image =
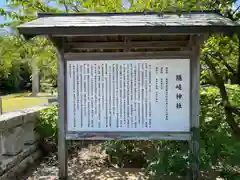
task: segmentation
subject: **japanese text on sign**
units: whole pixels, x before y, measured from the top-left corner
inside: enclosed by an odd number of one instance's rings
[[[108,132],[151,131],[176,131],[183,132],[189,131],[189,59],[171,59],[169,60],[130,60],[108,61],[67,61],[67,119],[68,131]]]

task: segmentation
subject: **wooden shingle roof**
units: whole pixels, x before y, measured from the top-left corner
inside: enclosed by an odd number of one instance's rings
[[[33,36],[38,35],[58,35],[62,36],[69,35],[96,35],[119,34],[190,34],[219,33],[223,33],[227,32],[230,33],[234,31],[237,24],[229,19],[222,16],[215,12],[206,11],[202,12],[182,12],[181,14],[171,13],[160,13],[152,12],[146,13],[142,12],[138,13],[111,13],[69,14],[50,14],[52,13],[39,14],[38,18],[30,22],[25,23],[19,26],[18,27],[19,32],[25,35]]]

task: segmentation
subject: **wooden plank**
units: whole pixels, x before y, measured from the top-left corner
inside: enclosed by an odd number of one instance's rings
[[[189,35],[162,35],[156,34],[148,35],[142,34],[139,34],[135,35],[119,35],[101,36],[102,35],[94,36],[68,36],[66,39],[66,43],[83,42],[93,42],[91,43],[98,42],[106,42],[106,41],[110,42],[123,41],[126,37],[128,40],[135,41],[157,41],[189,41]]]
[[[116,133],[110,132],[73,132],[69,131],[71,132],[67,132],[66,139],[71,140],[186,140],[184,141],[192,139],[191,138],[191,134],[187,132],[175,132],[177,133],[171,132],[114,132]]]
[[[88,42],[75,42],[67,43],[66,46],[72,49],[113,49],[136,48],[174,48],[185,47],[190,43],[187,41],[134,41],[130,42]]]
[[[200,145],[200,131],[199,124],[200,104],[200,47],[202,43],[202,39],[205,37],[199,36],[193,36],[192,39],[192,53],[190,69],[191,75],[190,87],[191,87],[190,105],[191,109],[190,112],[191,122],[191,127],[192,137],[189,143],[190,147],[191,155],[191,168],[190,179],[193,180],[198,180],[200,177],[199,163]]]
[[[181,58],[186,59],[184,58],[189,58],[191,54],[191,51],[175,51],[177,52],[171,51],[164,51],[160,52],[123,52],[103,53],[66,53],[64,54],[64,58],[67,60],[122,60],[127,59],[125,60],[132,59],[151,59],[164,58],[168,59],[175,58]]]
[[[58,91],[59,111],[59,125],[58,144],[58,150],[59,170],[59,178],[60,180],[64,180],[67,179],[68,175],[67,158],[67,145],[65,136],[66,136],[66,110],[66,80],[65,75],[66,73],[65,68],[65,64],[63,52],[63,40],[59,42],[58,55]]]
[[[67,27],[47,27],[31,26],[27,27],[21,26],[23,27],[18,27],[19,33],[26,35],[36,36],[37,35],[51,35],[55,36],[55,35],[63,37],[66,36],[73,36],[75,35],[80,36],[84,36],[95,35],[93,36],[102,35],[125,35],[148,34],[157,34],[162,35],[166,34],[177,35],[192,35],[201,34],[203,35],[209,33],[221,33],[232,34],[238,31],[234,26],[217,25],[201,26],[190,25],[190,26],[177,25],[175,26],[97,26],[79,27],[75,26]]]

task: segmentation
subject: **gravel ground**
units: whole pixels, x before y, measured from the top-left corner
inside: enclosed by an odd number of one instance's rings
[[[148,178],[142,173],[140,169],[128,168],[114,168],[110,166],[107,160],[107,156],[101,149],[101,143],[88,143],[84,144],[81,142],[75,142],[72,146],[75,148],[70,148],[68,160],[68,168],[69,180],[148,180]],[[57,153],[53,153],[50,155],[45,157],[41,160],[33,165],[22,175],[10,180],[58,180],[58,162]],[[221,178],[216,178],[215,174],[203,173],[201,180],[224,180]],[[186,178],[166,177],[160,178],[165,180],[169,179],[173,180],[181,179],[185,180]]]
[[[69,153],[68,167],[69,175],[69,180],[129,180],[144,180],[148,179],[141,173],[139,169],[126,169],[110,168],[106,162],[106,157],[107,157],[105,153],[101,151],[99,144],[91,144],[83,148],[76,148]],[[58,167],[57,154],[55,153],[44,158],[40,162],[36,162],[36,164],[27,170],[27,172],[22,176],[20,176],[16,179],[23,180],[58,180]]]

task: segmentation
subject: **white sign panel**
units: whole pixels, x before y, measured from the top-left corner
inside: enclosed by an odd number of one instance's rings
[[[158,59],[154,60],[125,60],[97,61],[67,61],[67,131],[110,132],[137,132],[141,131],[148,132],[165,131],[170,132],[174,131],[185,132],[189,131],[190,127],[190,120],[189,116],[190,100],[190,76],[190,63],[189,59]]]

